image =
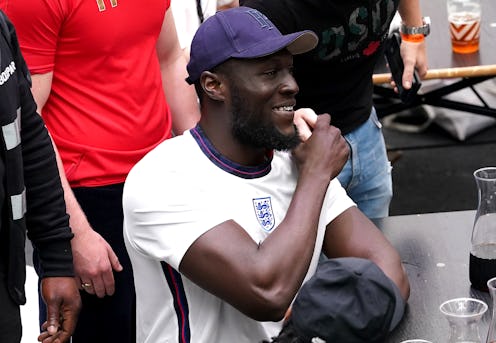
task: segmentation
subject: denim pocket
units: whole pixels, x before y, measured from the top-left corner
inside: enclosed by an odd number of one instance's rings
[[[382,124],[378,118],[377,115],[375,108],[372,108],[371,115],[370,115],[372,120],[377,127],[377,128],[381,129],[382,128]]]

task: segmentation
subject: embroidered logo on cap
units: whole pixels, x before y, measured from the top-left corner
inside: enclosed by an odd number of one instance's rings
[[[252,9],[245,12],[249,14],[260,24],[261,28],[266,28],[270,30],[273,28],[273,25],[266,16],[259,12],[259,11]]]

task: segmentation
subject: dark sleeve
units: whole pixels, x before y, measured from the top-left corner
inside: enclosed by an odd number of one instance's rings
[[[41,117],[36,111],[36,105],[31,93],[29,85],[25,75],[21,72],[22,68],[18,68],[21,111],[21,138],[24,175],[24,182],[26,189],[26,217],[27,235],[38,251],[41,264],[41,277],[58,276],[74,276],[70,241],[73,235],[69,226],[69,217],[66,212],[64,197],[53,148],[48,132]]]

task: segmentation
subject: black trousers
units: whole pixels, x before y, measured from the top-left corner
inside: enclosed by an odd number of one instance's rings
[[[82,307],[76,329],[72,339],[72,343],[113,343],[135,343],[135,291],[131,263],[128,256],[123,237],[123,218],[122,201],[123,183],[109,186],[73,189],[75,195],[93,229],[99,233],[110,245],[118,257],[124,271],[114,273],[116,286],[114,295],[100,298],[81,291]],[[46,320],[46,311],[43,301],[40,299],[40,324]]]
[[[6,261],[2,253],[0,253],[0,343],[19,343],[21,340],[22,332],[20,311],[20,307],[13,301],[8,292],[7,288],[5,270],[4,266]]]

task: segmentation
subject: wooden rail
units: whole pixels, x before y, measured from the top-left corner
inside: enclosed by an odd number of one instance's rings
[[[495,75],[496,77],[496,65],[481,65],[483,66],[461,67],[455,68],[451,68],[435,69],[429,70],[423,80],[436,79],[452,78],[473,77]],[[378,84],[389,83],[391,78],[391,73],[383,73],[381,74],[373,74],[373,83]]]

